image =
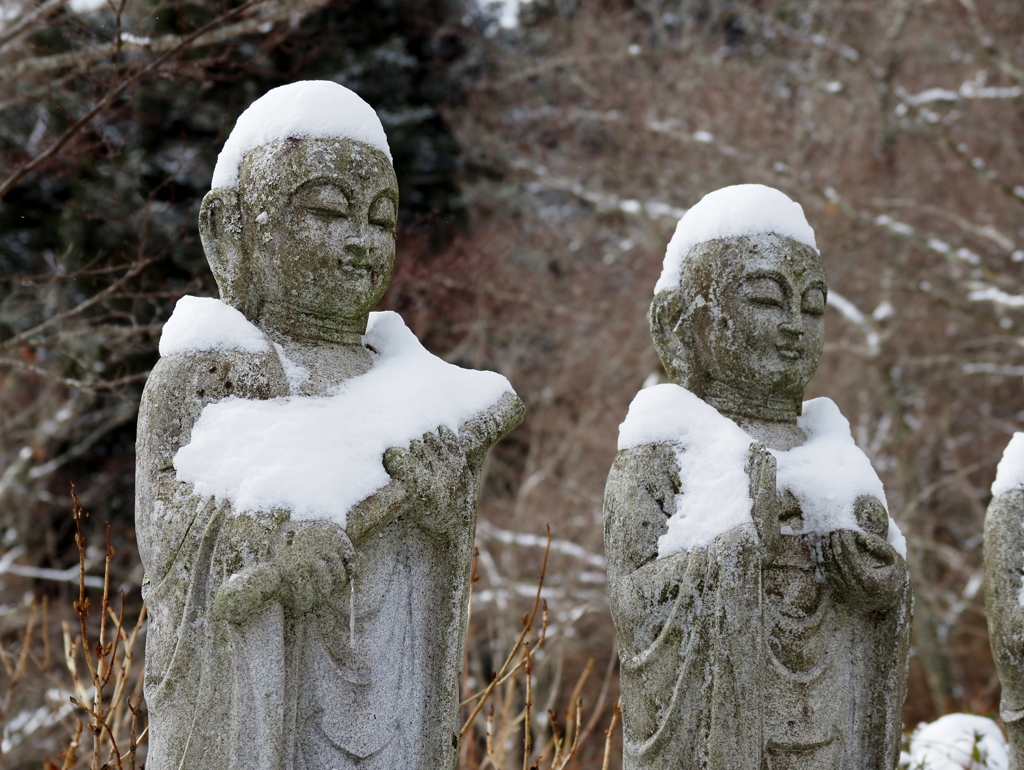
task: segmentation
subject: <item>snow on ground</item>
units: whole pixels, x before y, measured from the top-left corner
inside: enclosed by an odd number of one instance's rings
[[[265,353],[270,349],[262,332],[248,321],[241,312],[217,299],[184,296],[179,299],[171,316],[164,325],[159,344],[159,352],[161,356],[195,353],[206,350],[237,350],[254,353]]]
[[[790,237],[817,250],[814,233],[807,221],[800,205],[778,190],[760,184],[742,184],[723,188],[706,195],[681,218],[668,245],[661,275],[654,289],[655,293],[674,288],[679,284],[683,261],[694,246],[718,238],[769,233]]]
[[[931,723],[923,723],[916,728],[910,738],[909,751],[902,756],[899,766],[902,770],[1008,770],[1008,750],[1007,743],[998,725],[988,718],[969,714],[955,713],[946,715]]]
[[[384,130],[374,109],[350,89],[330,81],[301,81],[272,89],[251,104],[238,119],[217,160],[212,181],[212,188],[236,186],[239,165],[249,151],[259,146],[283,139],[308,137],[349,138],[376,148],[392,159]]]
[[[231,500],[237,513],[289,509],[294,519],[331,519],[344,526],[346,514],[353,506],[391,481],[381,462],[387,448],[408,446],[411,441],[443,425],[457,432],[462,423],[493,405],[504,393],[513,392],[507,380],[497,373],[467,370],[445,362],[426,351],[395,312],[371,313],[364,341],[380,352],[370,372],[347,381],[336,395],[327,398],[293,397],[265,401],[230,398],[207,406],[192,430],[191,442],[180,449],[173,460],[178,480],[194,484],[197,493]]]
[[[636,395],[620,428],[618,449],[665,442],[676,446],[681,492],[676,499],[676,512],[669,520],[668,531],[659,538],[659,558],[712,542],[718,536],[742,524],[752,522],[748,475],[744,468],[752,438],[737,425],[696,396],[678,385],[666,384],[645,388]],[[798,423],[808,436],[806,444],[789,451],[771,451],[777,461],[777,492],[791,491],[802,506],[805,532],[825,533],[839,528],[859,530],[853,504],[860,495],[870,495],[885,504],[884,489],[868,458],[857,447],[850,433],[849,423],[830,399],[821,398],[806,402]],[[889,518],[888,541],[902,556],[906,554],[906,541],[894,521]]]
[[[1011,490],[1024,488],[1024,432],[1017,432],[1012,437],[1004,452],[1001,460],[997,467],[996,477],[991,488],[992,496],[997,496]]]

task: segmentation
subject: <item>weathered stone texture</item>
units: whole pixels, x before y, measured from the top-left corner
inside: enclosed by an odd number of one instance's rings
[[[993,499],[987,511],[984,529],[985,604],[992,652],[1001,685],[1000,716],[1006,728],[1010,745],[1010,770],[1024,770],[1024,607],[1021,603],[1022,583],[1024,576],[1024,490],[1015,489],[1002,493]]]
[[[803,532],[800,505],[791,494],[776,494],[775,460],[766,448],[786,451],[807,441],[797,422],[804,389],[820,359],[824,335],[825,275],[816,252],[792,239],[767,234],[714,240],[695,246],[684,263],[681,287],[657,295],[650,314],[655,345],[673,381],[695,393],[745,430],[754,439],[747,460],[753,522],[730,529],[710,543],[658,559],[658,541],[686,490],[680,488],[676,445],[652,444],[620,450],[609,475],[605,498],[605,538],[612,614],[620,636],[625,770],[783,770],[889,770],[898,761],[908,662],[911,596],[906,562],[885,539],[888,520],[880,500],[859,497],[854,510],[862,531]]]
[[[200,223],[204,246],[224,300],[242,311],[272,342],[265,355],[222,350],[161,358],[147,383],[140,411],[137,451],[137,533],[147,577],[144,593],[150,612],[145,690],[150,716],[149,770],[451,769],[457,759],[457,710],[480,471],[486,449],[522,420],[522,403],[511,393],[463,425],[458,436],[443,428],[386,455],[383,463],[394,481],[349,512],[345,528],[332,521],[295,521],[287,509],[253,515],[198,495],[176,478],[173,461],[205,406],[230,396],[251,399],[332,395],[341,383],[372,368],[373,356],[361,341],[369,312],[385,292],[394,264],[397,185],[390,161],[377,149],[341,138],[280,141],[251,151],[241,165],[238,189],[214,189],[204,201]],[[309,378],[289,384],[283,357],[309,371]]]

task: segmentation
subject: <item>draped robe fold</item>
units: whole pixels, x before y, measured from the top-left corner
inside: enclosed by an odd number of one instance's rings
[[[235,514],[229,504],[198,496],[176,478],[172,460],[179,447],[187,443],[204,406],[230,395],[254,399],[288,396],[288,385],[278,355],[219,351],[161,358],[150,377],[141,403],[137,449],[137,535],[146,575],[144,594],[150,613],[145,682],[151,729],[147,765],[150,770],[325,770],[323,759],[330,756],[332,770],[435,769],[454,767],[458,752],[458,698],[475,527],[479,466],[472,464],[464,485],[453,493],[454,504],[435,521],[400,515],[360,545],[337,555],[351,565],[352,581],[320,607],[297,617],[288,617],[280,602],[272,602],[241,624],[217,619],[211,612],[216,591],[242,569],[256,569],[275,552],[289,527],[287,510],[255,516]]]
[[[898,762],[901,733],[901,711],[906,689],[910,610],[909,576],[900,595],[887,609],[871,611],[849,608],[830,594],[827,582],[820,581],[818,611],[829,615],[821,633],[829,633],[819,659],[824,667],[821,680],[805,686],[803,671],[788,671],[777,648],[780,627],[774,620],[786,598],[768,592],[768,584],[780,579],[771,573],[753,524],[743,524],[717,537],[712,543],[658,559],[658,539],[666,530],[680,491],[675,448],[665,443],[620,450],[611,470],[605,494],[605,536],[611,609],[619,636],[624,739],[624,770],[660,770],[666,768],[721,770],[777,770],[800,767],[809,770],[889,770]],[[831,689],[835,696],[824,717],[807,714],[813,700],[789,722],[778,714],[785,704],[774,702],[779,691],[798,693],[803,686]],[[783,535],[787,553],[813,555],[813,535]],[[806,715],[809,727],[794,726],[798,739],[786,742],[784,732]],[[822,730],[823,740],[798,740],[815,729]],[[804,568],[802,580],[815,581],[815,570]]]

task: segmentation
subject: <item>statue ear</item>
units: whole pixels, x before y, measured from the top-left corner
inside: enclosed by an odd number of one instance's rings
[[[211,190],[203,199],[199,217],[199,228],[204,251],[218,286],[222,299],[251,319],[258,304],[248,264],[244,257],[242,246],[242,224],[239,197],[236,189],[223,187]]]
[[[679,290],[662,291],[656,296],[651,305],[649,318],[653,342],[657,353],[665,369],[672,381],[689,388],[693,356],[691,334],[684,318],[685,310],[682,294]]]

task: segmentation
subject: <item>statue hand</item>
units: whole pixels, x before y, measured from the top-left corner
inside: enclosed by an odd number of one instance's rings
[[[854,512],[858,524],[864,531],[878,536],[884,539],[888,533],[889,521],[888,514],[883,504],[877,498],[867,495],[861,495],[855,501]]]
[[[746,471],[749,477],[749,493],[752,504],[751,515],[760,540],[770,561],[781,547],[781,539],[778,498],[776,488],[776,459],[762,443],[751,443],[747,456]]]
[[[287,523],[288,530],[286,544],[281,550],[278,560],[281,565],[281,591],[286,612],[293,616],[300,616],[322,605],[349,583],[349,572],[354,553],[354,549],[350,539],[340,525],[329,521],[318,520],[314,521],[291,521]]]
[[[280,573],[273,564],[260,564],[234,574],[214,592],[211,612],[214,619],[240,624],[277,599],[280,585]]]
[[[462,496],[466,490],[468,473],[470,469],[464,446],[457,435],[445,426],[440,426],[436,432],[426,433],[421,440],[412,440],[409,449],[393,448],[386,451],[383,459],[385,468],[392,477],[403,484],[408,493],[416,517],[454,510],[462,510]]]
[[[837,598],[842,602],[867,609],[877,609],[890,604],[898,598],[904,579],[905,565],[893,547],[876,534],[844,529],[827,533],[822,540],[822,552],[829,582]]]

